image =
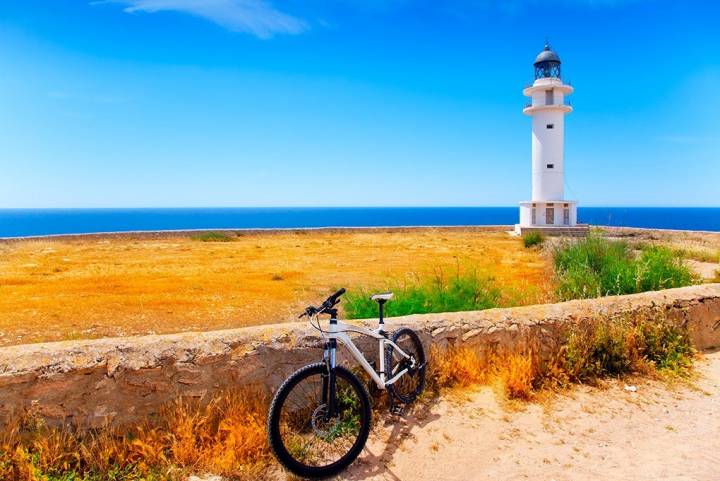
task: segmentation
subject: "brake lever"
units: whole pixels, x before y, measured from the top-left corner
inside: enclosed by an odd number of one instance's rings
[[[320,308],[320,309],[316,308],[313,306],[308,306],[305,310],[298,318],[298,319],[308,316],[306,317],[311,317],[320,313],[324,310],[324,308]]]

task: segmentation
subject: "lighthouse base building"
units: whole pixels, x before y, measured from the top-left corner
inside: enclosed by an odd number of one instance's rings
[[[581,230],[586,230],[587,226],[582,224],[578,225],[577,220],[577,201],[563,200],[557,200],[555,201],[523,201],[519,203],[520,207],[520,215],[519,224],[516,224],[516,231],[519,233],[526,232],[530,230],[544,231],[548,231],[560,229],[577,228]]]
[[[577,201],[564,199],[564,116],[573,110],[566,97],[573,92],[573,87],[561,80],[561,62],[556,53],[546,44],[544,49],[537,57],[534,63],[535,79],[532,85],[524,89],[523,93],[529,100],[522,112],[532,118],[532,200],[520,202],[520,210],[519,223],[514,228],[519,235],[529,231],[539,231],[547,234],[570,235],[584,235],[588,229],[587,225],[577,224]]]

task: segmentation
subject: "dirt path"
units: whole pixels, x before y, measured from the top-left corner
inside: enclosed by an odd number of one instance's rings
[[[500,404],[490,388],[462,395],[466,399],[445,399],[409,417],[402,423],[384,423],[382,419],[362,457],[339,479],[372,481],[501,480],[720,480],[720,351],[706,356],[697,364],[701,377],[693,386],[681,385],[671,388],[658,381],[638,381],[637,392],[626,391],[623,382],[612,381],[603,388],[579,387],[546,403],[529,405],[514,410]]]

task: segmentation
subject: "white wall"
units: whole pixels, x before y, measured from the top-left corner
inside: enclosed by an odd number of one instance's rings
[[[532,117],[532,200],[562,200],[564,196],[564,113],[559,110],[536,111]],[[554,128],[548,129],[547,124],[553,124]],[[552,164],[554,168],[548,168],[547,164]]]

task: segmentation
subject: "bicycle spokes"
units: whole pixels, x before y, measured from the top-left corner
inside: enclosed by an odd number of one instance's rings
[[[323,376],[319,374],[302,379],[289,394],[280,415],[280,433],[283,443],[293,458],[307,466],[325,466],[333,463],[344,456],[353,446],[359,435],[362,421],[361,401],[353,386],[343,379],[338,377],[335,384],[335,413],[330,413],[327,405],[323,401]]]
[[[393,337],[393,341],[408,357],[404,356],[390,345],[387,362],[391,378],[406,369],[406,373],[388,387],[389,392],[398,400],[404,403],[409,403],[415,400],[424,388],[425,380],[425,367],[426,363],[423,349],[416,333],[408,329],[400,329]]]

